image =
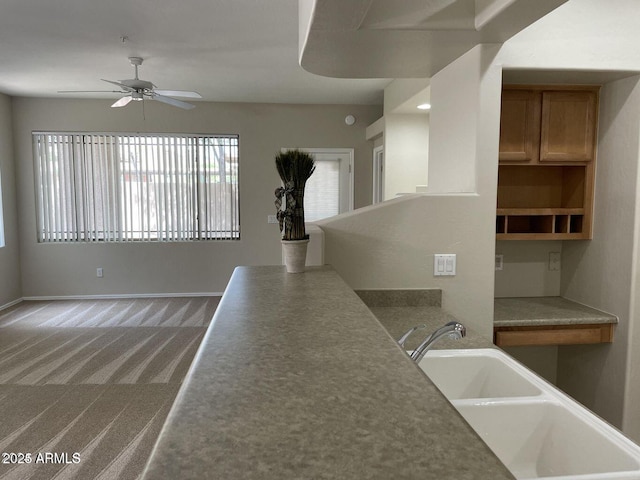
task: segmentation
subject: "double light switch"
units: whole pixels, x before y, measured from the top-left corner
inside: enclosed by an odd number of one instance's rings
[[[456,254],[434,254],[434,276],[454,276],[456,273]]]

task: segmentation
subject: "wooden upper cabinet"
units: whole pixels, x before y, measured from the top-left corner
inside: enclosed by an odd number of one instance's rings
[[[502,94],[501,111],[499,159],[502,162],[527,162],[538,161],[539,152],[541,101],[541,92],[526,90],[504,90]]]
[[[503,88],[501,110],[499,161],[497,187],[496,235],[497,240],[580,240],[592,238],[592,221],[596,156],[597,115],[599,87],[580,85],[510,85]]]
[[[542,114],[541,123],[540,162],[589,162],[595,158],[596,142],[597,107],[597,92],[592,90],[577,91],[542,91]]]
[[[598,87],[586,86],[569,87],[539,86],[518,86],[505,86],[502,93],[500,131],[499,162],[510,164],[524,164],[589,162],[595,159],[597,127]]]

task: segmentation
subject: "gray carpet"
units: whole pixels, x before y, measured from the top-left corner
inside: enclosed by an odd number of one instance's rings
[[[81,301],[24,302],[0,313],[0,479],[114,480],[139,478],[181,383],[198,348],[219,301],[219,297],[194,297],[190,298]]]

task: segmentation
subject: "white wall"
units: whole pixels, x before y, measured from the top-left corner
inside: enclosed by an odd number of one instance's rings
[[[428,183],[429,119],[429,114],[417,109],[417,105],[430,101],[430,79],[395,79],[386,86],[384,92],[384,116],[366,129],[368,138],[375,139],[380,132],[385,155],[384,180],[384,198],[388,200],[407,193],[415,193]],[[380,145],[379,140],[373,144]]]
[[[13,109],[19,202],[23,295],[28,297],[103,294],[222,292],[234,267],[238,265],[281,264],[281,251],[277,226],[267,223],[267,215],[274,213],[274,190],[279,183],[273,159],[281,147],[335,147],[355,149],[355,206],[371,203],[371,168],[372,148],[365,138],[365,127],[381,115],[381,108],[376,106],[337,106],[198,103],[195,109],[187,112],[155,102],[145,102],[146,121],[142,117],[139,103],[120,109],[109,109],[110,101],[16,98]],[[91,244],[37,244],[36,239],[31,134],[34,130],[216,133],[240,135],[240,200],[241,240],[236,242],[219,242]],[[346,114],[354,114],[359,119],[353,127],[344,124]],[[96,267],[104,268],[104,279],[95,278]]]
[[[633,289],[638,251],[635,245],[638,225],[635,209],[638,186],[636,174],[639,157],[638,136],[638,102],[634,78],[609,84],[602,91],[594,220],[594,240],[587,242],[564,242],[562,259],[561,294],[586,304],[618,315],[620,319],[614,343],[608,346],[560,347],[558,354],[558,384],[597,413],[640,442],[640,415],[633,410],[640,401],[640,374],[631,361],[640,359],[640,339],[634,307],[637,294]],[[533,76],[540,70],[560,70],[568,72],[575,78],[578,70],[607,72],[610,77],[620,77],[619,71],[640,71],[640,31],[637,27],[638,2],[634,0],[610,0],[605,7],[599,0],[571,0],[506,42],[495,60],[506,68],[523,70]]]
[[[418,105],[430,102],[430,78],[406,78],[404,79],[395,79],[388,84],[384,90],[384,115],[396,113],[415,113]]]
[[[560,296],[561,271],[549,271],[549,253],[553,252],[562,253],[563,241],[497,241],[496,246],[496,255],[503,254],[503,271],[495,271],[495,297],[525,297]]]
[[[438,195],[417,195],[384,202],[355,213],[319,223],[325,232],[326,261],[334,266],[353,289],[378,288],[443,288],[443,308],[491,339],[493,328],[494,259],[495,243],[495,194],[497,186],[497,170],[501,71],[499,67],[490,65],[498,46],[479,46],[431,78],[432,105],[429,162],[430,187],[435,184]],[[457,276],[448,278],[433,277],[433,257],[434,253],[457,253]],[[475,174],[468,178],[470,194],[457,195],[456,177],[446,176],[447,168],[452,162]],[[459,143],[467,145],[463,159],[457,157]],[[455,101],[460,91],[464,91],[466,102]],[[435,131],[443,132],[446,127],[447,134],[435,136]],[[456,123],[455,119],[471,119]]]
[[[488,50],[478,47],[474,50],[478,53],[484,51],[484,55],[468,53],[433,77],[431,83],[431,119],[430,134],[432,139],[429,150],[429,157],[432,161],[429,166],[429,174],[430,180],[427,191],[431,193],[476,192],[480,186],[476,174],[479,163],[478,158],[478,136],[481,126],[478,122],[483,114],[479,89],[486,66],[491,63],[492,58],[487,58]]]
[[[22,298],[20,272],[16,192],[15,183],[15,169],[13,145],[12,114],[12,106],[10,97],[0,94],[0,170],[3,216],[5,239],[5,247],[0,248],[0,307]]]
[[[606,84],[601,90],[600,105],[597,172],[596,179],[593,239],[589,242],[565,242],[562,259],[563,263],[562,289],[563,296],[617,315],[620,322],[616,328],[614,344],[595,347],[565,347],[560,349],[558,360],[558,385],[616,426],[624,426],[625,432],[640,440],[640,417],[637,413],[637,403],[640,399],[640,389],[627,381],[627,375],[638,373],[638,367],[627,360],[631,338],[633,358],[640,356],[640,342],[630,336],[632,332],[637,334],[638,322],[634,300],[638,271],[633,259],[637,256],[640,213],[638,202],[640,146],[640,76]],[[630,396],[625,406],[625,391],[628,387]]]
[[[525,297],[560,296],[561,271],[549,271],[549,253],[553,252],[562,253],[563,241],[497,241],[495,255],[502,254],[504,258],[503,271],[495,271],[495,297]],[[557,384],[557,363],[559,346],[521,346],[504,349],[512,356],[553,384]]]
[[[487,295],[486,288],[492,285],[492,278],[487,278],[487,270],[482,268],[482,261],[477,258],[478,244],[478,232],[484,230],[486,219],[469,213],[477,212],[478,200],[476,195],[444,196],[434,196],[416,194],[391,200],[331,219],[318,222],[325,234],[325,261],[333,266],[353,289],[402,288],[441,288],[443,292],[442,304],[443,308],[485,335],[490,335],[492,330],[492,291]],[[457,257],[457,275],[453,277],[433,277],[433,253],[455,253]]]
[[[454,291],[457,285],[463,285],[469,297],[466,304],[478,311],[477,320],[489,331],[484,322],[492,317],[493,277],[495,204],[500,81],[495,79],[495,68],[523,69],[535,74],[537,70],[640,70],[640,35],[634,13],[638,8],[636,0],[611,0],[604,9],[599,0],[571,0],[506,42],[499,50],[485,46],[464,56],[434,76],[431,81],[431,103],[428,193],[444,193],[446,198],[431,197],[406,200],[411,203],[397,209],[395,205],[383,206],[388,212],[328,225],[330,232],[326,242],[337,241],[328,260],[336,260],[346,272],[364,268],[364,273],[349,278],[355,288],[363,288],[372,283],[377,286],[398,287],[402,277],[405,286],[428,287],[437,283],[424,272],[421,258],[427,258],[449,238],[451,247],[469,257],[477,274],[474,280],[492,284],[490,288],[462,276],[446,284],[445,291]],[[637,166],[640,148],[637,141],[640,107],[637,103],[634,80],[608,85],[603,93],[598,162],[594,240],[590,242],[563,242],[560,288],[557,275],[548,276],[538,270],[545,264],[537,247],[523,253],[523,270],[537,270],[539,277],[531,289],[512,287],[508,294],[558,293],[620,316],[621,321],[615,343],[610,346],[560,347],[546,364],[550,371],[557,353],[559,384],[578,399],[634,437],[640,440],[640,415],[631,408],[640,402],[640,373],[636,367],[640,358],[640,329],[635,323],[634,303],[640,300],[640,293],[635,293],[635,263],[640,262],[635,244],[638,226],[636,216]],[[476,218],[478,229],[472,234],[477,245],[469,246],[470,239],[460,239],[461,218],[454,214],[452,222],[434,212],[447,212],[452,191],[478,194],[464,206],[469,219]],[[409,257],[404,276],[393,273],[390,258]],[[623,188],[611,179],[624,172]],[[464,303],[462,298],[454,294],[451,298]],[[429,243],[430,238],[440,238],[438,242]],[[412,242],[415,237],[427,243]],[[374,231],[381,242],[373,240]]]
[[[384,193],[385,199],[391,199],[400,194],[415,193],[417,185],[426,185],[428,178],[429,121],[429,115],[417,114],[385,114],[384,147],[385,160],[384,179]]]
[[[636,48],[640,35],[637,25],[638,0],[607,0],[606,5],[600,0],[570,0],[505,42],[498,60],[507,68],[520,68],[533,69],[537,68],[565,70],[571,69],[596,70],[638,70],[640,66],[640,50]]]

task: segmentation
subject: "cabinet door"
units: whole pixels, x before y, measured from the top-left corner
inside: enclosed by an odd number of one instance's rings
[[[585,162],[592,161],[595,157],[597,110],[597,93],[593,91],[544,91],[542,95],[542,116],[540,158],[540,162]]]
[[[499,160],[503,162],[528,162],[537,161],[539,154],[540,124],[540,92],[528,90],[502,90],[500,133]]]

